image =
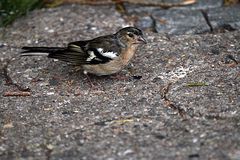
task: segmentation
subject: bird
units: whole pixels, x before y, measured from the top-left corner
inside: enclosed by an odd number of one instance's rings
[[[45,56],[67,62],[74,65],[80,66],[84,74],[93,74],[99,76],[111,75],[119,72],[127,65],[133,57],[136,51],[139,46],[148,43],[144,37],[143,32],[139,29],[135,27],[126,27],[117,31],[116,33],[98,37],[89,40],[77,41],[68,43],[67,47],[30,47],[26,46],[22,47],[21,56]]]

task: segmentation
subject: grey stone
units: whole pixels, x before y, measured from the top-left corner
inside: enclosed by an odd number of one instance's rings
[[[208,32],[210,31],[210,28],[206,22],[204,17],[202,13],[199,11],[179,10],[171,9],[169,10],[155,10],[152,15],[155,21],[155,28],[157,32],[162,33],[167,33],[171,35],[188,34],[196,34]]]
[[[153,19],[149,16],[143,16],[145,17],[141,17],[137,20],[136,25],[137,27],[144,30],[145,29],[152,29],[154,24],[154,23]]]
[[[134,4],[124,3],[124,7],[126,11],[127,14],[130,15],[149,15],[154,11],[152,10],[159,9],[159,7],[150,6],[146,6]]]
[[[214,8],[218,8],[223,6],[224,0],[197,0],[196,3],[192,4],[193,5],[189,5],[178,7],[173,7],[177,9],[197,10],[205,10]]]
[[[154,6],[146,6],[138,4],[134,4],[124,3],[124,6],[128,14],[149,14],[153,12],[154,10],[162,8],[161,6],[165,6],[163,5],[166,4],[166,6],[172,3],[172,7],[169,8],[175,9],[179,9],[194,10],[205,10],[214,8],[218,8],[223,6],[224,0],[197,0],[196,3],[191,4],[189,5],[185,5],[183,6],[179,5],[173,6],[174,4],[177,4],[183,2],[180,0],[173,0],[165,2],[163,1],[156,2],[156,5]]]
[[[228,29],[226,30],[236,29],[240,29],[240,5],[237,5],[229,7],[216,8],[209,10],[207,13],[208,18],[211,25],[213,29],[224,28]]]
[[[239,65],[231,61],[224,63],[225,57],[231,54],[236,60],[240,59],[239,50],[240,46],[239,41],[240,31],[195,35],[185,35],[173,36],[169,39],[160,33],[145,32],[148,44],[140,47],[132,61],[134,75],[140,77],[132,80],[121,80],[107,76],[101,77],[89,76],[96,87],[92,88],[83,72],[78,72],[72,67],[63,62],[50,60],[45,57],[17,57],[21,46],[34,44],[27,44],[28,39],[32,42],[39,40],[38,46],[62,46],[69,41],[86,39],[114,32],[123,25],[127,24],[115,10],[113,6],[95,6],[65,5],[51,9],[45,9],[32,12],[28,16],[17,21],[5,30],[6,35],[0,42],[8,44],[0,49],[0,109],[0,159],[29,159],[74,160],[84,159],[112,160],[116,159],[147,160],[161,159],[166,160],[176,159],[180,160],[193,159],[216,159],[220,160],[231,159],[239,159],[240,133],[240,121],[239,114],[240,110],[239,91],[240,86]],[[18,91],[15,85],[6,85],[6,75],[3,71],[4,64],[11,59],[7,69],[8,76],[19,85],[27,85],[31,90],[31,96],[23,97],[3,97],[4,92]],[[132,77],[126,69],[118,74]],[[53,76],[57,78],[58,84],[54,83],[50,82]],[[33,77],[40,80],[34,81],[27,77]],[[49,33],[47,29],[53,29],[55,33]],[[179,108],[184,111],[180,117]],[[62,21],[55,17],[64,17]]]
[[[161,0],[154,0],[150,1],[139,1],[139,2],[135,4],[131,3],[123,3],[125,9],[127,13],[131,15],[134,14],[141,15],[146,14],[150,14],[156,9],[166,8],[170,8],[174,6],[175,5],[179,7],[180,5],[178,5],[184,1],[180,0],[167,0],[169,1]],[[192,5],[188,5],[186,6],[190,6]]]
[[[168,0],[167,2],[163,0],[152,0],[150,1],[139,1],[139,3],[137,4],[127,3],[123,3],[125,9],[127,13],[131,15],[132,14],[136,14],[140,15],[147,14],[151,14],[153,10],[163,8],[161,7],[177,4],[183,2],[180,0]]]

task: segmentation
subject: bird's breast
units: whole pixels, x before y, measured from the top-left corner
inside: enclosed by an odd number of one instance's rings
[[[122,50],[120,57],[121,57],[122,61],[124,64],[125,65],[127,65],[134,55],[136,51],[137,46],[131,46],[133,47],[129,47],[127,48]]]
[[[118,59],[114,60],[113,60],[109,62],[102,64],[88,65],[84,65],[82,66],[84,70],[88,73],[94,74],[100,76],[104,75],[108,75],[113,74],[118,72],[125,66],[122,62],[122,60]]]

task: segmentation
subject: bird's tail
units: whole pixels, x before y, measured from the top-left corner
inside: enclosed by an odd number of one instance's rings
[[[67,49],[69,48],[57,47],[22,47],[23,51],[21,52],[21,56],[46,56],[49,58],[59,59],[59,60],[67,62],[78,65],[79,64],[86,63],[85,58],[86,60],[84,52],[79,52],[79,50],[77,51]],[[83,54],[82,56],[80,55]]]
[[[21,56],[48,56],[52,54],[61,52],[65,50],[65,48],[59,47],[22,47],[23,50],[25,50],[21,52]]]

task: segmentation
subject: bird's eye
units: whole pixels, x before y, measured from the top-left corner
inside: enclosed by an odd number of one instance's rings
[[[128,36],[132,38],[133,37],[135,36],[131,33],[128,33]]]

